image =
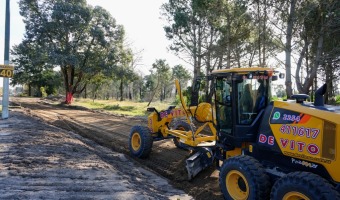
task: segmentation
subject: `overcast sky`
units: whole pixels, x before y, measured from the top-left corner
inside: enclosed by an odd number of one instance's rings
[[[185,64],[170,52],[166,51],[170,41],[166,39],[163,27],[164,23],[160,18],[160,6],[168,0],[109,0],[87,0],[88,4],[95,6],[98,5],[108,10],[117,21],[117,23],[123,25],[125,29],[128,41],[132,44],[132,48],[136,51],[142,51],[142,61],[140,62],[141,66],[139,68],[144,74],[148,74],[152,64],[157,59],[166,59],[171,67],[178,64]],[[25,28],[19,13],[18,0],[10,0],[11,24],[10,46],[20,43],[23,38]],[[0,64],[3,64],[4,60],[4,55],[5,11],[6,0],[0,0]]]

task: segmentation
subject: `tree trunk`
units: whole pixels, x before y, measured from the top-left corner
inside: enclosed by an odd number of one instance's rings
[[[335,80],[334,73],[332,66],[333,65],[329,62],[325,65],[326,79],[325,81],[327,85],[327,91],[325,95],[325,103],[328,104],[333,104],[336,102],[331,98],[335,96],[334,89],[333,80]]]
[[[128,90],[129,100],[132,100],[133,96],[132,95],[133,91],[132,93],[133,87],[132,89],[133,83],[129,83],[131,84],[128,84]]]
[[[28,85],[28,96],[33,96],[31,95],[32,91],[32,88],[30,82]]]
[[[257,10],[258,26],[258,48],[259,66],[263,65],[262,64],[261,55],[261,38],[262,40],[261,35],[262,34],[261,31],[262,33],[261,26],[261,18],[260,13],[261,15],[260,5],[260,1],[257,1]]]
[[[268,1],[264,0],[264,13],[263,22],[262,39],[263,42],[262,47],[263,45],[262,50],[262,57],[263,61],[262,62],[262,66],[265,67],[266,65],[266,53],[265,55],[266,51],[266,32],[267,16],[267,2]]]
[[[303,57],[304,59],[305,55],[308,45],[308,41],[305,40],[305,44],[300,54],[300,56],[298,61],[295,75],[295,79],[297,87],[299,93],[304,94],[308,94],[308,92],[306,91],[304,91],[302,83],[302,74],[301,72],[301,77],[300,75],[300,71],[302,72],[301,67],[302,65]]]
[[[76,88],[75,89],[73,85],[74,77],[74,66],[66,65],[65,65],[61,67],[61,70],[63,74],[64,80],[64,84],[66,93],[66,97],[65,102],[67,104],[71,104],[73,100],[73,95]]]
[[[286,88],[287,98],[290,98],[292,95],[292,86],[291,75],[292,77],[291,70],[291,54],[292,50],[291,46],[292,40],[292,35],[295,18],[295,10],[296,0],[291,0],[290,3],[290,8],[287,25],[286,42],[285,52],[286,56],[285,64],[286,66],[286,83],[285,81]]]
[[[226,12],[227,16],[226,14],[227,20],[227,69],[230,69],[231,67],[231,40],[230,41],[231,34],[230,30],[231,24],[230,25],[231,21],[230,18],[229,6],[227,6]]]
[[[84,97],[86,100],[87,96],[87,86],[85,86],[85,87],[84,91],[85,89],[84,93]]]
[[[154,90],[152,95],[150,101],[149,101],[147,106],[149,106],[151,103],[155,95],[157,90],[158,90],[159,82],[160,82],[160,78],[158,75],[158,79],[156,87]]]
[[[202,58],[201,51],[202,39],[201,26],[199,26],[198,31],[198,38],[195,39],[195,47],[193,52],[194,66],[194,77],[192,86],[194,86],[196,80],[200,74],[201,64]],[[190,106],[194,106],[198,105],[198,97],[199,91],[194,91],[192,88],[191,95],[191,101]]]
[[[313,83],[313,79],[317,76],[317,71],[319,66],[321,62],[321,56],[323,47],[324,33],[323,28],[321,28],[320,33],[320,37],[319,35],[317,49],[314,65],[313,63],[311,71],[310,76],[306,81],[304,85],[304,90],[309,90]]]
[[[139,92],[140,100],[142,100],[143,99],[142,94],[142,87],[139,87]]]
[[[124,97],[123,99],[123,79],[121,79],[119,90],[120,90],[120,101],[123,101]]]

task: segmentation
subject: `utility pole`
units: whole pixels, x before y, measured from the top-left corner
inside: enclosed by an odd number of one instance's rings
[[[4,59],[4,63],[5,65],[9,65],[9,52],[10,32],[10,0],[6,0],[6,8],[5,27],[5,42]],[[7,119],[9,116],[9,108],[8,110],[9,104],[9,78],[7,77],[3,77],[3,88],[2,107],[2,119]]]

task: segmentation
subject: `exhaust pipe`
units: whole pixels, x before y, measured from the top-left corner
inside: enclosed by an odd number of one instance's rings
[[[315,95],[315,99],[314,106],[324,106],[324,96],[322,96],[326,93],[327,89],[327,85],[326,83],[318,89],[316,90]]]

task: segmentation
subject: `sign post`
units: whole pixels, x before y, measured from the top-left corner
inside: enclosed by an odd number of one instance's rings
[[[10,31],[10,0],[6,0],[6,9],[5,28],[5,45],[4,58],[4,62],[5,66],[8,66],[9,64],[9,51]],[[9,76],[5,77],[3,77],[3,88],[2,107],[2,119],[7,119],[9,116],[9,77],[8,79]],[[6,69],[2,69],[1,73],[4,71],[8,71]],[[13,74],[13,70],[11,72],[12,76]],[[7,75],[6,72],[5,73],[5,75]]]

